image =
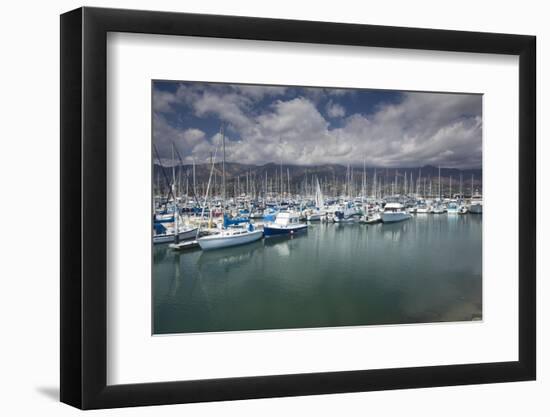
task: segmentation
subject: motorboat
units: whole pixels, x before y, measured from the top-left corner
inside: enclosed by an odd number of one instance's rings
[[[399,203],[387,203],[385,206],[383,211],[381,215],[383,223],[390,223],[402,221],[410,219],[412,217],[406,209],[403,204]]]
[[[323,210],[316,209],[309,212],[306,217],[307,219],[307,221],[319,221],[324,217],[326,217],[326,212]]]
[[[360,223],[369,224],[374,224],[382,222],[382,216],[377,212],[373,212],[368,214],[361,217],[360,222]]]
[[[450,214],[458,214],[460,210],[460,207],[457,201],[451,200],[447,205],[447,213]]]
[[[305,223],[301,223],[299,218],[299,214],[295,212],[285,211],[287,212],[280,212],[277,214],[274,222],[269,224],[264,224],[264,235],[267,237],[282,235],[292,235],[298,232],[307,230],[308,225]]]
[[[432,207],[431,212],[433,214],[444,214],[446,211],[446,209],[444,205],[440,204],[437,204]]]
[[[416,208],[415,214],[429,214],[431,211],[431,206],[425,203],[420,203]]]
[[[474,194],[471,199],[470,204],[468,209],[470,213],[477,214],[482,214],[483,208],[483,201],[482,196],[478,194]]]
[[[334,222],[350,222],[355,221],[355,217],[360,215],[360,213],[352,202],[347,202],[347,203],[340,205],[334,213]]]

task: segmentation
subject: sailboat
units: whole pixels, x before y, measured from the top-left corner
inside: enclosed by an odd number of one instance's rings
[[[446,208],[441,204],[437,204],[432,207],[431,212],[433,214],[443,214],[446,212]]]
[[[198,228],[194,227],[181,228],[177,228],[173,226],[166,226],[166,224],[160,223],[155,223],[154,228],[153,243],[156,244],[170,243],[176,240],[183,240],[195,238]]]
[[[439,165],[438,170],[438,198],[432,208],[431,211],[432,214],[444,214],[446,211],[446,207],[443,205],[441,195],[441,168]]]
[[[172,178],[169,192],[168,199],[172,198],[172,203],[170,207],[166,206],[164,210],[160,212],[155,211],[153,218],[153,244],[160,244],[173,242],[193,238],[198,229],[188,226],[180,227],[180,216],[175,187],[176,182],[175,177],[174,150],[175,152],[174,144],[172,144]],[[167,182],[169,181],[165,173],[164,175]]]
[[[426,214],[430,213],[432,208],[431,207],[426,201],[423,201],[419,203],[416,208],[416,214]]]
[[[204,250],[208,250],[225,248],[250,243],[262,238],[263,234],[262,230],[256,229],[254,225],[250,223],[246,223],[243,228],[241,219],[232,222],[228,217],[224,216],[224,224],[220,226],[219,232],[214,234],[201,237],[197,239],[199,246]],[[217,147],[214,155],[205,197],[201,218],[203,217],[210,188],[212,176],[215,164],[215,159],[217,152]],[[225,136],[222,134],[222,143],[223,149],[225,152]],[[225,165],[225,154],[223,164]]]
[[[221,229],[219,233],[202,237],[198,239],[198,243],[203,250],[219,249],[229,247],[250,243],[261,239],[263,235],[263,231],[257,228],[251,223],[247,223],[244,227],[240,225],[234,225],[227,228]]]
[[[316,187],[315,200],[316,208],[306,216],[308,221],[320,221],[322,217],[326,217],[326,212],[324,209],[324,200],[320,185],[318,178],[316,178]]]

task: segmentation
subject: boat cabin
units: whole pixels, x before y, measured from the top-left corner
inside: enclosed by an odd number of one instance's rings
[[[279,213],[278,213],[275,220],[275,224],[283,226],[293,225],[294,224],[298,224],[300,220],[299,221],[299,216],[297,213],[289,212],[281,212]]]
[[[404,206],[400,203],[387,203],[384,208],[384,212],[402,212],[404,208]]]

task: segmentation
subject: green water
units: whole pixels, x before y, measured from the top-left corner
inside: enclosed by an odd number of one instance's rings
[[[353,224],[311,224],[307,232],[292,238],[272,238],[241,246],[207,252],[196,250],[184,253],[173,252],[165,245],[154,247],[153,284],[154,334],[220,331],[323,327],[456,321],[468,321],[482,318],[482,215],[420,215],[402,223],[369,225]]]

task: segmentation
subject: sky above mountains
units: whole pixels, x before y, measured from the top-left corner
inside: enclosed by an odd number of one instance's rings
[[[409,167],[429,165],[457,168],[480,168],[482,163],[482,95],[391,91],[377,90],[293,87],[166,81],[154,81],[152,86],[153,126],[153,141],[164,163],[169,163],[172,142],[177,148],[184,163],[205,163],[214,153],[218,162],[221,157],[221,126],[225,135],[227,161],[259,165],[271,162],[299,165],[316,165],[332,163],[362,166],[364,161],[368,167]]]

